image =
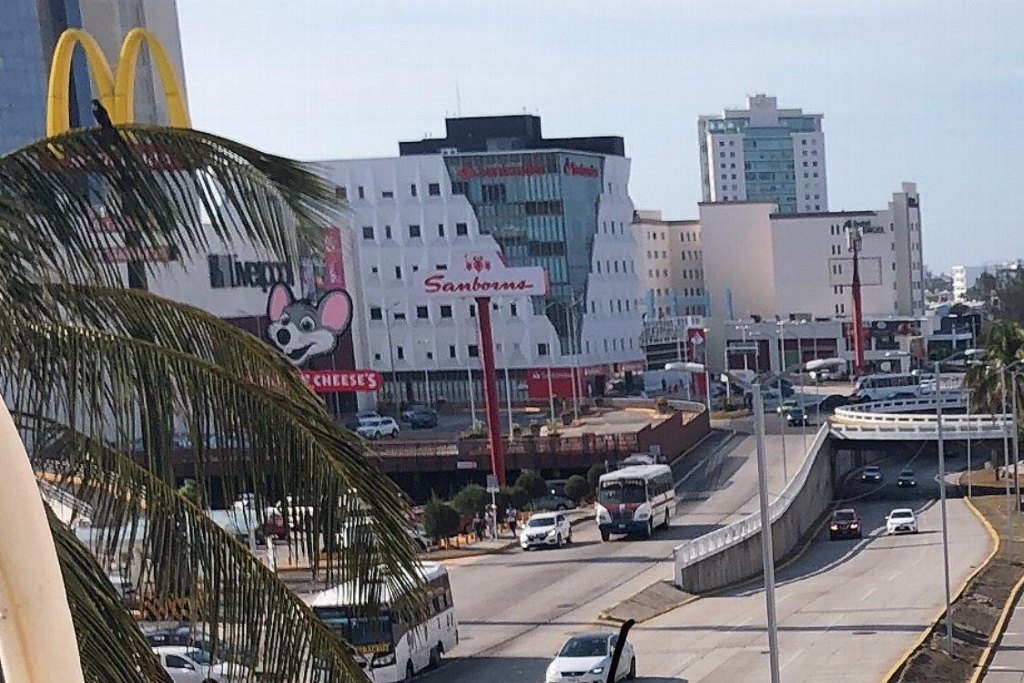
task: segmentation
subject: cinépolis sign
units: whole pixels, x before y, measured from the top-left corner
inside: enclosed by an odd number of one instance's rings
[[[220,255],[210,254],[208,261],[210,287],[215,289],[230,288],[259,288],[266,293],[274,284],[283,283],[291,286],[295,284],[294,270],[291,264],[287,262],[265,261],[240,261],[233,255]]]

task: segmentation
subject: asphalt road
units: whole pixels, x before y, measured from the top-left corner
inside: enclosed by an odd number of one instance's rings
[[[943,602],[941,527],[934,468],[917,462],[918,489],[898,490],[894,482],[902,461],[886,466],[883,486],[856,486],[860,499],[853,502],[871,534],[861,541],[828,541],[827,530],[797,562],[777,573],[780,662],[784,681],[877,682],[921,633]],[[652,564],[652,558],[678,539],[599,545],[583,532],[578,546],[565,552],[495,557],[450,569],[464,638],[451,662],[423,680],[453,683],[540,681],[550,657],[566,637],[579,631],[606,628],[592,624],[596,612],[655,580],[666,578],[666,565]],[[631,635],[638,654],[640,680],[661,683],[727,683],[768,681],[764,591],[753,587],[717,597],[701,599],[635,628]],[[951,583],[955,587],[985,558],[991,545],[987,532],[961,500],[949,500]],[[728,520],[721,505],[728,495],[740,497],[744,476],[735,474],[696,511],[689,507],[671,533],[678,537],[715,526],[714,514]],[[921,533],[894,537],[884,536],[884,517],[891,508],[908,506],[919,510]],[[613,548],[606,556],[594,549]],[[964,463],[950,461],[953,471]]]
[[[623,539],[601,544],[595,525],[588,521],[574,530],[574,543],[559,550],[516,552],[448,562],[460,626],[461,644],[439,671],[424,676],[423,681],[470,682],[486,681],[495,683],[542,680],[547,661],[568,633],[589,628],[599,612],[643,588],[671,575],[671,550],[682,541],[704,534],[753,512],[756,507],[756,468],[752,438],[740,435],[716,452],[709,448],[697,453],[684,471],[678,472],[682,502],[670,529],[658,531],[650,541]],[[769,437],[770,489],[778,492],[782,484],[779,437]],[[790,436],[791,468],[798,459],[800,436]]]

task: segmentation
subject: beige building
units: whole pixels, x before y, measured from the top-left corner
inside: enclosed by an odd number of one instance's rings
[[[708,307],[704,282],[704,259],[700,222],[696,220],[663,220],[660,211],[635,211],[632,225],[640,256],[638,270],[642,299],[640,303],[649,320],[704,315]]]

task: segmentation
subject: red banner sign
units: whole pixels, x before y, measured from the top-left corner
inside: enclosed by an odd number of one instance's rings
[[[528,398],[532,400],[549,398],[548,385],[549,369],[545,368],[532,368],[527,371],[527,386]],[[570,399],[573,395],[573,368],[550,368],[550,383],[552,393],[556,396]],[[583,368],[580,368],[577,395],[581,397],[586,395]]]
[[[347,393],[375,391],[383,385],[383,379],[380,373],[374,370],[301,370],[300,374],[310,387],[318,393]]]

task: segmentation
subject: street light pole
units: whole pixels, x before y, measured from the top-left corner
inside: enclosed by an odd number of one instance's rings
[[[953,625],[950,584],[947,511],[946,506],[946,477],[941,393],[937,397],[936,408],[939,474],[940,499],[943,543],[944,576],[946,615],[946,635],[947,653],[953,656]],[[941,389],[941,362],[936,360],[934,366],[935,370],[936,386]]]
[[[549,345],[547,357],[547,379],[549,399],[549,408],[550,416],[549,420],[554,421],[554,400],[551,358],[553,352],[554,346],[549,338]]]
[[[972,489],[973,471],[972,466],[971,417],[971,412],[970,391],[968,390],[965,395],[966,401],[967,429],[967,449],[966,453],[967,461],[968,483],[968,498],[972,499]]]
[[[771,683],[780,683],[780,671],[778,645],[778,631],[776,617],[774,560],[774,549],[768,499],[767,468],[765,453],[765,426],[763,397],[759,382],[754,382],[752,387],[755,424],[756,448],[758,476],[762,556],[765,590],[768,642]]]
[[[472,371],[471,367],[467,368],[468,381],[469,397],[471,413],[471,425],[475,427],[477,421],[476,417],[475,394]]]
[[[1012,407],[1014,424],[1013,439],[1013,463],[1015,503],[1014,507],[1017,514],[1020,514],[1020,485],[1018,469],[1020,456],[1018,444],[1018,438],[1017,417],[1018,413],[1017,400],[1017,391],[1016,384],[1017,374],[1015,371],[1011,376]]]
[[[778,378],[779,395],[778,399],[780,410],[784,404],[783,378],[781,373],[785,373],[784,330],[784,321],[780,320],[778,323],[779,329],[780,351],[780,374]],[[787,422],[786,417],[781,410],[779,414],[781,418],[781,444],[784,482],[788,483],[788,473],[786,447],[786,430]]]
[[[1013,518],[1010,481],[1009,452],[1009,435],[1006,431],[1004,425],[1003,447],[1004,445],[1004,478],[1007,509],[1008,529],[1007,533],[1008,545],[1013,536]],[[1001,379],[1000,383],[1002,404],[1002,410],[1005,424],[1005,416],[1008,412],[1006,389],[1006,384],[1007,368],[1004,364],[1001,368]],[[1014,414],[1012,422],[1014,430],[1016,432],[1016,415]],[[1012,545],[1009,550],[1012,552]]]

